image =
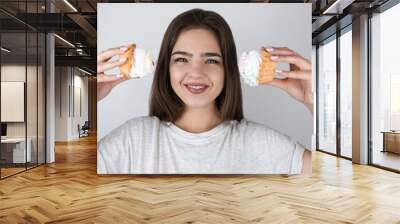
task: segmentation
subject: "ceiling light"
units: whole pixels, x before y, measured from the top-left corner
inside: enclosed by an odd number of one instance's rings
[[[74,48],[75,48],[75,45],[74,45],[65,39],[60,36],[56,34],[54,34],[56,37],[68,45]]]
[[[69,0],[64,0],[64,1],[73,11],[78,12],[78,10],[69,2],[67,1]]]
[[[78,71],[79,70],[84,73],[89,75],[93,75],[87,71],[82,69],[78,67]]]
[[[322,14],[326,14],[331,12],[333,8],[334,9],[335,8],[340,1],[341,0],[337,0],[326,9],[324,11]]]
[[[12,51],[4,47],[1,47],[1,49],[0,47],[1,51],[3,51],[7,53],[10,53]]]
[[[356,0],[335,0],[328,8],[324,10],[322,14],[342,14],[344,9],[354,2]]]

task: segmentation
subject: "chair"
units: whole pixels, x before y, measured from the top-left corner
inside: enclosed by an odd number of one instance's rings
[[[83,137],[87,137],[89,135],[89,131],[90,127],[89,121],[85,121],[84,125],[83,125],[80,127],[79,123],[78,126],[79,138]]]

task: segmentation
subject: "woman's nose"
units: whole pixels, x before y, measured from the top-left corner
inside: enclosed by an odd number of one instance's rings
[[[188,72],[189,74],[190,75],[195,77],[199,76],[203,76],[205,75],[205,71],[204,67],[201,63],[195,62],[191,64]]]

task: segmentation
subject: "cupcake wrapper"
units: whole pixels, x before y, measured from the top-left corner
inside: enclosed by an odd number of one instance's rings
[[[258,77],[258,83],[261,84],[265,84],[273,80],[275,76],[276,63],[270,59],[271,55],[271,54],[265,50],[261,48],[260,53],[260,54],[262,61],[260,65]]]
[[[120,55],[120,57],[124,57],[126,58],[126,62],[122,65],[120,67],[121,74],[127,78],[130,78],[130,73],[133,68],[134,64],[134,54],[136,46],[136,44],[131,44],[125,52]]]

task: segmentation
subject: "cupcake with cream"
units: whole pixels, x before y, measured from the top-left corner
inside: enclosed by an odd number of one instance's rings
[[[153,74],[154,70],[154,63],[151,56],[150,52],[147,51],[143,49],[137,47],[136,44],[131,44],[125,52],[120,55],[120,57],[122,57],[126,58],[126,62],[122,65],[120,67],[121,74],[128,78],[140,78],[150,74]]]
[[[251,86],[256,86],[260,84],[265,84],[273,80],[275,76],[276,63],[271,60],[271,54],[263,48],[259,50],[254,50],[247,52],[243,52],[239,60],[239,68],[240,74],[243,79],[245,83]]]

